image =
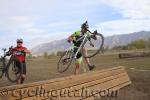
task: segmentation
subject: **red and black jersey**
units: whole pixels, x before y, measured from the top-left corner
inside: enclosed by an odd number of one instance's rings
[[[13,54],[14,54],[17,60],[21,61],[25,61],[25,59],[26,53],[24,51],[28,49],[25,47],[15,47],[13,50]]]

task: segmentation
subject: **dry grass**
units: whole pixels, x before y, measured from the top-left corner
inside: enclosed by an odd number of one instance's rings
[[[146,100],[150,100],[150,63],[150,58],[147,57],[143,58],[138,58],[120,59],[119,60],[118,55],[114,54],[111,54],[109,55],[98,55],[92,58],[91,61],[91,62],[97,66],[94,70],[98,70],[111,67],[121,66],[125,66],[128,73],[131,79],[132,83],[132,85],[121,90],[118,98],[103,98],[101,99],[108,100]],[[27,63],[27,76],[26,83],[38,81],[51,79],[59,77],[67,76],[68,75],[73,74],[74,68],[73,63],[72,65],[68,70],[68,71],[62,74],[59,74],[57,71],[57,65],[58,57],[52,57],[48,59],[37,58],[37,59],[28,60]],[[4,77],[1,81],[0,79],[0,87],[9,85],[13,85],[5,78]],[[85,63],[83,63],[81,67],[87,67]],[[134,70],[130,68],[134,68],[139,70]],[[149,71],[139,71],[141,70],[149,70]],[[82,69],[81,72],[82,74]]]

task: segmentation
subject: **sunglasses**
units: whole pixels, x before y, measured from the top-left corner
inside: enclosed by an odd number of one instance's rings
[[[16,42],[19,43],[23,43],[21,42]]]

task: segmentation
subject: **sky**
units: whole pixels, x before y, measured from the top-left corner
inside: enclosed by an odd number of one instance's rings
[[[122,34],[135,32],[140,31],[150,31],[150,0],[0,0],[0,48],[7,48],[12,45],[15,46],[16,44],[16,39],[21,38],[24,40],[24,45],[30,49],[39,44],[61,39],[66,38],[75,31],[80,29],[81,24],[87,20],[90,26],[90,30],[94,31],[96,29],[105,36],[109,36],[118,34]]]

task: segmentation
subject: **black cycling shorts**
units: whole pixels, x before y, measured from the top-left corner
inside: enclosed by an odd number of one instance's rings
[[[77,54],[76,58],[79,59],[81,56],[82,58],[82,53],[79,51]],[[74,53],[76,53],[78,49],[79,48],[74,48]]]
[[[16,74],[21,73],[26,75],[26,62],[24,61],[22,62],[16,62],[17,71]],[[21,64],[22,64],[22,65],[21,66]],[[22,67],[22,68],[21,69],[21,67]]]

